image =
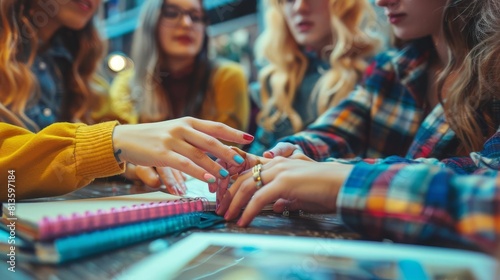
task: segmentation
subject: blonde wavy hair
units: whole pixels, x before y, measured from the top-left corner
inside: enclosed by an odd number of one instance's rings
[[[285,19],[279,0],[267,0],[266,28],[257,40],[256,55],[258,59],[268,62],[267,66],[263,68],[259,74],[259,78],[261,86],[261,95],[262,109],[257,118],[258,123],[268,130],[274,130],[274,124],[281,118],[286,117],[290,119],[295,132],[302,130],[303,124],[301,117],[293,108],[293,103],[297,89],[301,84],[309,62],[294,39]],[[379,40],[373,36],[368,35],[367,30],[370,23],[376,22],[376,16],[370,3],[365,0],[330,0],[331,25],[334,39],[329,54],[330,70],[323,74],[316,84],[311,97],[317,99],[317,108],[319,115],[330,107],[337,104],[351,92],[359,81],[367,65],[366,59],[375,54],[380,44]]]
[[[132,90],[131,99],[132,102],[139,113],[139,122],[146,122],[160,121],[175,118],[172,108],[175,100],[171,100],[169,93],[165,90],[162,84],[164,78],[168,76],[167,72],[161,69],[160,62],[165,62],[166,60],[160,45],[159,38],[159,24],[162,7],[169,2],[162,0],[146,0],[143,6],[141,15],[139,20],[140,24],[134,35],[134,41],[132,49],[132,59],[135,65],[134,69],[135,71],[130,85]],[[208,36],[206,30],[205,31],[202,48],[195,59],[194,78],[190,87],[187,105],[184,111],[186,115],[197,117],[200,115],[203,103],[207,97],[210,77],[213,66],[208,56]],[[199,2],[203,4],[202,0]]]
[[[446,92],[444,104],[447,120],[457,136],[465,153],[482,150],[485,141],[499,129],[500,121],[500,64],[500,2],[496,0],[450,0],[445,10],[444,17],[444,32],[452,58],[440,77],[440,93],[443,93],[443,87],[448,76],[453,75],[453,82]]]
[[[38,131],[38,126],[24,114],[27,103],[32,101],[33,93],[38,93],[38,83],[37,79],[30,69],[35,58],[39,40],[37,33],[37,28],[31,21],[29,15],[33,1],[23,0],[1,0],[0,5],[0,98],[0,120],[5,122],[24,127],[32,127]],[[75,31],[63,28],[57,32],[63,42],[74,58],[71,68],[65,75],[66,83],[65,95],[63,99],[61,121],[83,121],[90,122],[89,109],[95,97],[90,84],[98,64],[103,54],[105,48],[91,20],[82,30]]]

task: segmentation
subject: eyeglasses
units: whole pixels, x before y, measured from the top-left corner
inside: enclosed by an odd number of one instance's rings
[[[194,26],[203,26],[207,23],[207,19],[203,12],[194,10],[184,10],[176,6],[167,5],[162,8],[161,15],[164,20],[164,23],[170,26],[178,26],[186,14],[190,19]]]

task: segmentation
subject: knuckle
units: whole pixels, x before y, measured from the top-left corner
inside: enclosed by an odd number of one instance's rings
[[[195,149],[192,154],[193,158],[197,160],[202,160],[202,159],[206,158],[206,154],[202,151],[198,149]]]
[[[255,192],[255,186],[251,183],[253,183],[253,181],[251,182],[247,182],[243,183],[239,190],[245,197],[249,197],[253,195]]]
[[[227,125],[224,124],[219,122],[212,123],[214,124],[214,129],[219,130],[223,130],[227,128]]]
[[[206,137],[205,141],[208,146],[211,147],[215,147],[219,145],[220,143],[219,141],[212,137]],[[226,152],[229,153],[229,151]]]
[[[179,158],[177,161],[177,163],[179,167],[179,169],[186,170],[188,170],[191,166],[191,161],[185,158]]]

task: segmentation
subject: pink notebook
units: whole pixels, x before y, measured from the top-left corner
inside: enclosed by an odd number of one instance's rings
[[[17,234],[29,240],[50,240],[64,236],[148,220],[187,213],[203,211],[214,211],[215,203],[205,198],[183,198],[161,192],[88,199],[46,202],[17,202],[14,212],[10,211],[7,204],[3,204],[3,223],[8,225],[15,221]]]

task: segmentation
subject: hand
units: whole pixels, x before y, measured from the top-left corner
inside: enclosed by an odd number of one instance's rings
[[[300,146],[292,144],[293,143],[283,142],[279,142],[271,149],[270,150],[263,153],[263,157],[271,159],[278,156],[285,157],[291,157],[293,158],[295,156],[299,157],[304,154]]]
[[[131,180],[135,180],[140,181],[148,187],[155,189],[159,189],[165,187],[167,192],[171,194],[180,195],[186,194],[187,188],[185,183],[186,179],[185,175],[181,172],[177,170],[166,167],[156,167],[158,168],[143,166],[136,166],[132,164],[127,164],[127,169],[125,173],[125,177]]]
[[[215,182],[216,178],[226,178],[230,173],[205,154],[208,152],[224,161],[237,166],[243,163],[243,159],[238,153],[222,143],[217,139],[240,144],[247,144],[254,140],[252,136],[220,123],[186,117],[173,120],[155,123],[131,125],[121,125],[116,127],[113,134],[113,143],[115,155],[121,160],[132,163],[136,165],[173,168],[206,182]]]
[[[236,177],[246,172],[258,163],[264,163],[269,160],[262,158],[255,155],[248,154],[236,147],[231,148],[246,160],[242,165],[236,165],[219,160],[216,161],[223,166],[229,172],[229,176],[225,178],[219,179],[214,183],[209,183],[209,189],[211,193],[216,192],[216,205],[219,206],[220,201],[224,196],[229,186],[231,180]]]
[[[242,208],[246,206],[238,223],[239,226],[247,226],[265,205],[276,201],[273,207],[274,212],[282,212],[286,206],[289,211],[301,210],[318,213],[327,213],[336,211],[336,201],[338,192],[354,166],[336,163],[324,162],[315,162],[279,157],[262,166],[261,179],[264,184],[258,191],[251,172],[239,177],[226,193],[216,214],[223,215],[227,221],[237,218]]]

